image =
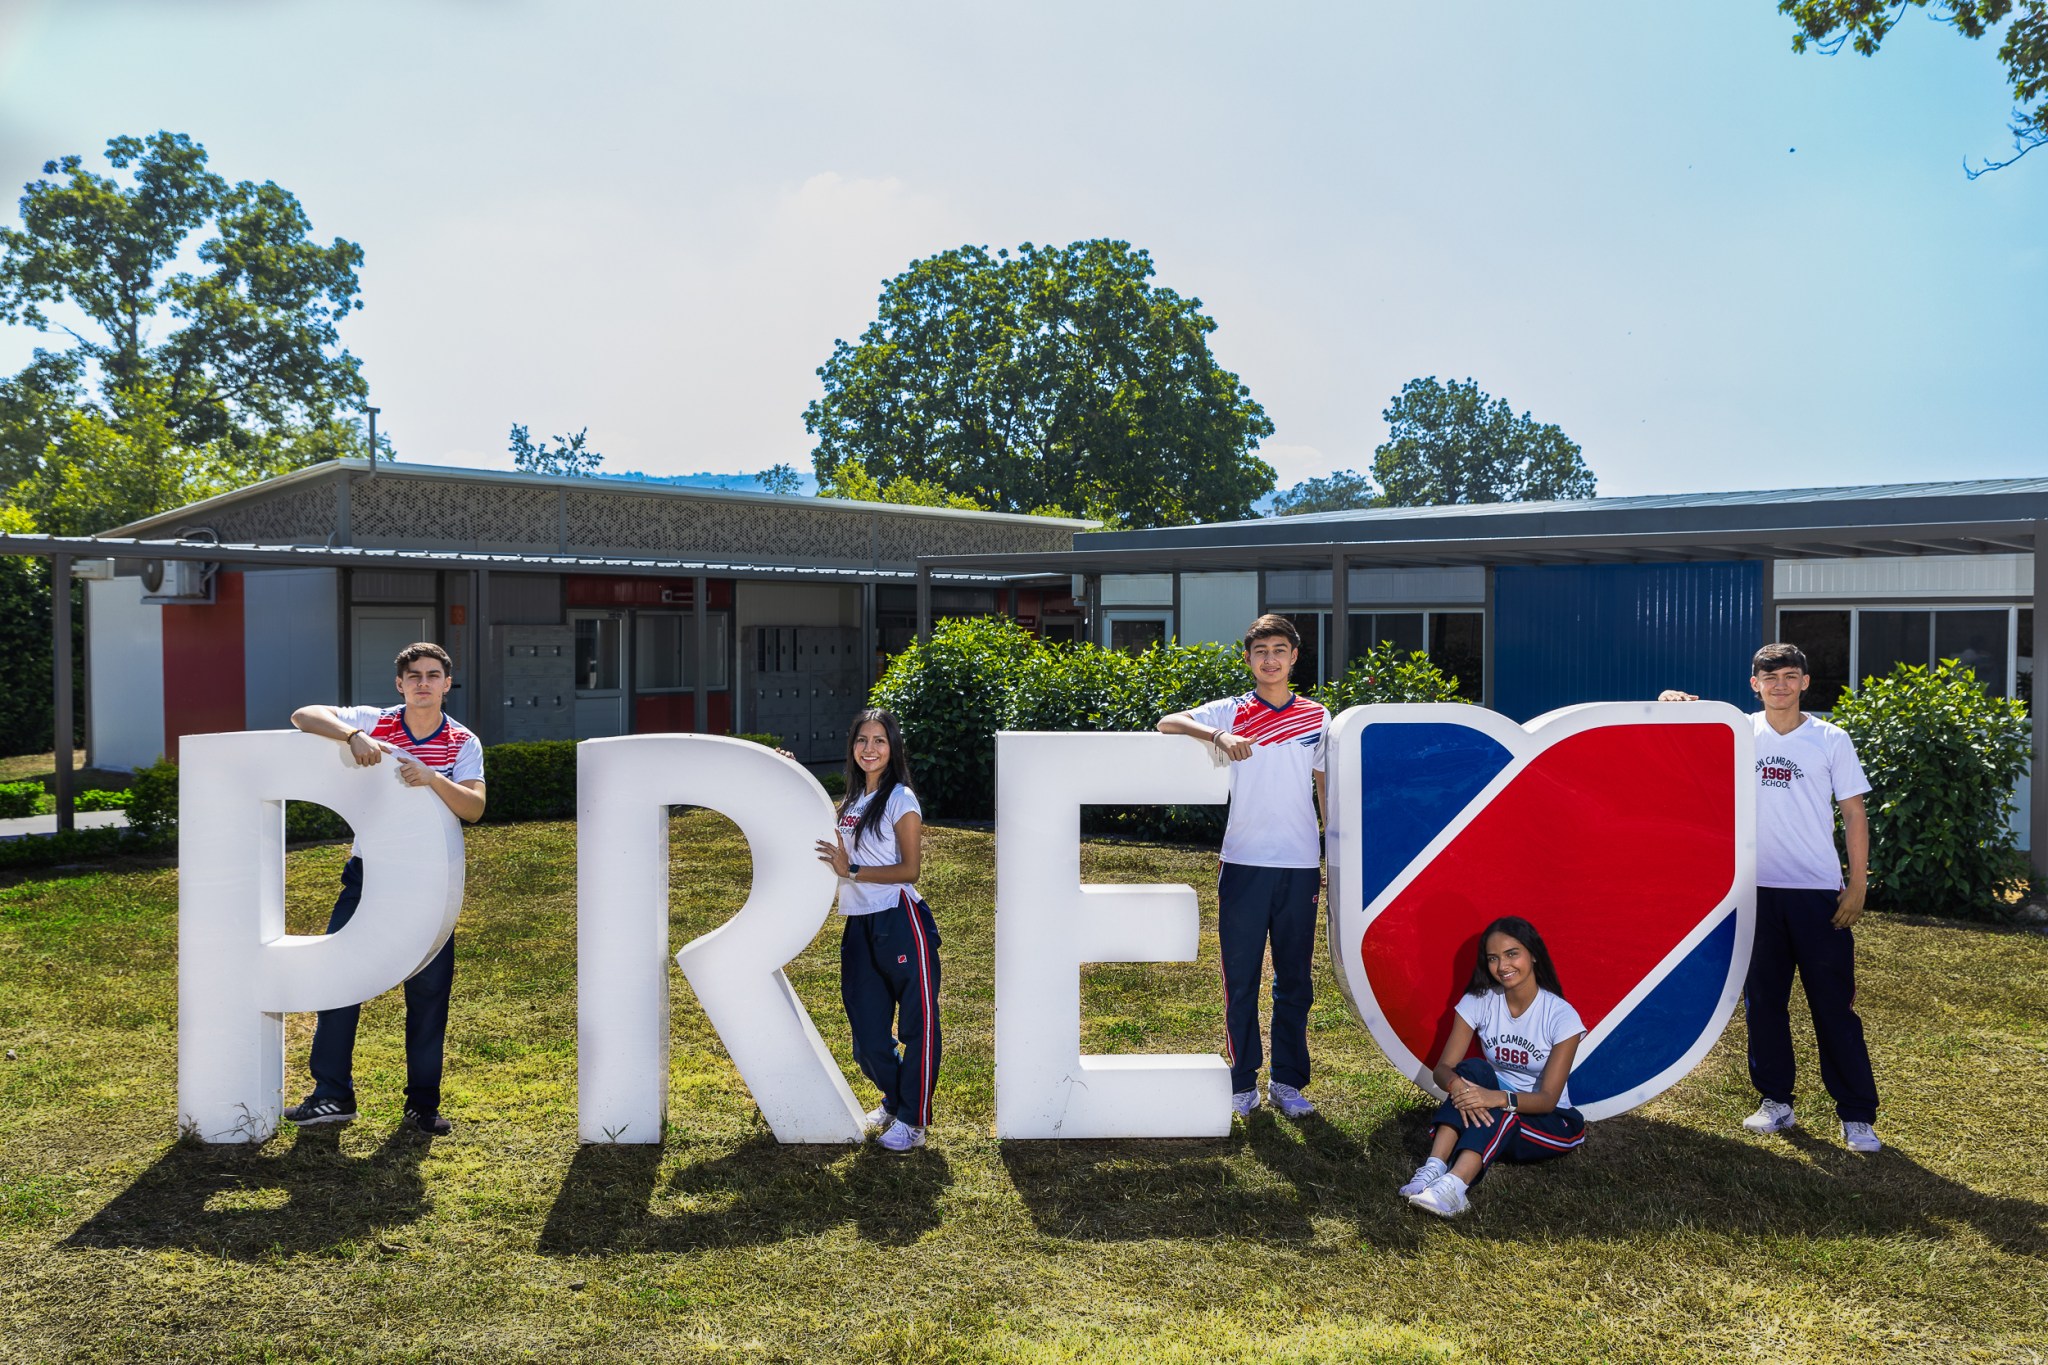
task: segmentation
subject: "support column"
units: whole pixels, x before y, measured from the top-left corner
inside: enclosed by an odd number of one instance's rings
[[[1171,629],[1168,636],[1168,643],[1177,643],[1183,636],[1182,617],[1182,576],[1180,571],[1176,569],[1171,573]]]
[[[697,666],[694,677],[693,727],[695,733],[709,733],[708,712],[709,641],[708,590],[708,579],[700,574],[693,581],[693,628],[695,633]]]
[[[931,586],[929,569],[920,562],[916,587],[916,606],[918,639],[921,644],[929,644],[932,630]]]
[[[1348,621],[1348,563],[1346,554],[1339,549],[1332,555],[1332,611],[1329,646],[1327,650],[1327,675],[1330,680],[1342,679],[1348,666],[1350,639]]]
[[[490,570],[480,568],[474,571],[472,601],[473,659],[471,685],[475,689],[474,730],[484,744],[502,742],[504,733],[501,699],[496,681],[498,662],[491,636]]]
[[[53,554],[51,578],[55,699],[54,748],[55,763],[54,788],[57,830],[61,833],[74,829],[73,763],[73,702],[72,593],[71,556]]]
[[[879,647],[877,597],[878,587],[873,581],[860,585],[861,637],[862,661],[860,674],[863,680],[863,705],[866,705],[866,696],[878,680],[876,673],[876,656]]]
[[[2048,601],[2048,519],[2034,522],[2032,594],[2036,639],[2034,695],[2030,703],[2033,744],[2029,781],[2030,786],[2029,852],[2036,896],[2048,895],[2048,707],[2040,696],[2042,612]]]

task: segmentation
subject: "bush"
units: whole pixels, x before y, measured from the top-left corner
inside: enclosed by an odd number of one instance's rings
[[[2012,789],[2027,767],[2031,746],[2030,722],[2021,701],[1988,697],[1972,672],[1951,659],[1929,667],[1904,665],[1838,700],[1831,719],[1851,737],[1873,789],[1868,802],[1871,827],[1869,901],[1885,908],[1972,918],[1999,918],[2008,910],[2001,893],[2017,866]]]
[[[922,805],[927,813],[985,820],[993,805],[993,735],[1008,727],[1006,712],[1015,672],[1041,645],[1006,617],[948,619],[938,624],[929,642],[914,641],[896,657],[872,690],[868,704],[893,710],[901,721]]]
[[[102,860],[145,849],[146,845],[128,829],[110,827],[106,828],[82,828],[66,832],[0,841],[0,871],[45,867]]]
[[[772,749],[780,749],[785,747],[785,740],[783,736],[765,733],[730,733],[727,737],[743,740],[759,744]]]
[[[125,810],[132,799],[132,792],[128,789],[111,790],[101,789],[92,789],[74,792],[74,810],[81,811]]]
[[[179,779],[177,765],[160,758],[157,763],[136,770],[130,789],[131,795],[127,810],[130,828],[139,839],[147,843],[166,841],[174,837],[177,818]]]
[[[40,782],[26,781],[22,782],[0,783],[0,818],[20,818],[37,813],[37,806],[45,791]]]
[[[1343,677],[1317,687],[1312,695],[1334,715],[1353,706],[1395,703],[1443,703],[1464,702],[1468,699],[1459,696],[1457,679],[1447,677],[1427,655],[1418,651],[1402,655],[1393,644],[1383,642],[1364,655],[1355,657]]]
[[[506,743],[487,747],[484,756],[487,797],[484,821],[490,823],[574,819],[576,812],[577,788],[576,741],[569,740]]]

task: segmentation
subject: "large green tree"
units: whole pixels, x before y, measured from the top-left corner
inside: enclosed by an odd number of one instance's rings
[[[2015,105],[2010,126],[2016,153],[2001,161],[1989,161],[1973,171],[1965,161],[1965,172],[1970,178],[2011,164],[2048,141],[2048,0],[1779,0],[1778,11],[1794,19],[1794,52],[1818,51],[1832,55],[1846,45],[1864,56],[1874,55],[1910,7],[1928,11],[1930,17],[1970,39],[1980,39],[2010,17],[1998,54],[2010,81]]]
[[[24,186],[19,225],[0,227],[0,321],[69,340],[68,348],[39,350],[30,366],[0,385],[0,485],[50,531],[103,529],[78,517],[130,520],[190,496],[366,446],[342,413],[359,405],[365,391],[357,360],[339,345],[338,323],[357,306],[361,249],[346,240],[316,241],[298,199],[274,183],[230,182],[208,170],[205,149],[184,134],[111,138],[105,158],[117,175],[101,174],[74,154],[44,164],[43,177]],[[110,482],[106,496],[85,496],[85,483]]]
[[[822,493],[849,486],[841,472],[850,460],[879,485],[904,477],[1006,512],[1066,510],[1137,527],[1243,517],[1273,485],[1273,469],[1253,453],[1274,426],[1237,376],[1217,365],[1207,342],[1216,325],[1196,300],[1150,282],[1155,270],[1148,254],[1122,241],[1092,240],[1061,247],[1023,245],[1014,251],[965,246],[915,263],[884,286],[877,317],[854,345],[841,340],[818,372],[826,391],[804,411]]]
[[[1385,506],[1421,506],[1587,498],[1594,496],[1596,479],[1581,457],[1580,447],[1555,425],[1537,423],[1527,411],[1517,416],[1505,400],[1490,397],[1472,381],[1441,383],[1433,376],[1409,381],[1382,414],[1390,429],[1390,438],[1376,449],[1373,470]]]
[[[1335,471],[1327,476],[1304,480],[1277,494],[1273,504],[1273,516],[1364,509],[1380,504],[1369,476],[1346,469]]]

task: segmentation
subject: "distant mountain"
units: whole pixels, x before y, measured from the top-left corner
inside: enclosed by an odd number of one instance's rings
[[[600,471],[596,477],[654,483],[759,493],[765,491],[759,474],[728,474],[708,472],[678,475],[660,476],[639,472],[622,472]],[[795,496],[811,497],[817,494],[817,480],[811,472],[798,470],[799,485]]]

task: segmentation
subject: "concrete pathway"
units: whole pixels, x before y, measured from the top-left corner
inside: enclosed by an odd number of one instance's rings
[[[0,819],[0,841],[55,834],[57,830],[57,818],[54,813],[14,818]],[[124,810],[107,810],[103,811],[81,811],[74,813],[75,828],[126,828],[129,822]]]

